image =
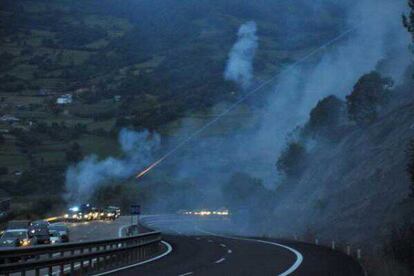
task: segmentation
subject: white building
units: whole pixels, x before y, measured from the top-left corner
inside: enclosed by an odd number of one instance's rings
[[[72,102],[72,95],[70,94],[65,94],[57,98],[56,103],[62,105],[71,104]]]
[[[19,119],[11,115],[4,115],[0,117],[0,121],[12,123],[20,121]]]

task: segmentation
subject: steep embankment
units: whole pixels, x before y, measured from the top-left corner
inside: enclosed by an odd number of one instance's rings
[[[393,110],[368,127],[354,130],[344,137],[340,143],[333,145],[316,145],[309,152],[311,161],[300,180],[284,199],[283,210],[278,210],[283,218],[289,218],[285,225],[291,225],[292,229],[305,231],[309,229],[318,235],[351,241],[366,242],[373,241],[398,224],[409,219],[407,204],[407,198],[409,194],[409,178],[406,172],[408,157],[406,152],[408,143],[414,136],[414,101]]]

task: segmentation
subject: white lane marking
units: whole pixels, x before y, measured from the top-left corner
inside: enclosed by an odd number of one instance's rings
[[[221,263],[221,262],[225,261],[225,258],[222,258],[214,262],[217,264]]]
[[[192,272],[188,272],[186,273],[177,275],[180,276],[184,276],[191,275],[194,273]]]
[[[294,264],[287,270],[277,276],[286,276],[292,273],[300,266],[303,261],[303,257],[301,253],[295,249],[279,243],[262,240],[256,239],[243,238],[228,236],[219,235],[214,233],[198,229],[201,232],[211,235],[230,239],[241,240],[257,242],[266,244],[273,245],[283,248],[295,254],[296,258],[296,260]]]
[[[129,226],[129,224],[127,224],[122,226],[121,226],[118,231],[118,237],[122,237],[122,233],[125,228]]]
[[[220,244],[220,246],[225,248],[227,246],[224,244]]]
[[[167,247],[167,250],[163,253],[150,259],[140,262],[130,265],[122,267],[108,271],[102,273],[96,274],[94,274],[94,276],[98,276],[111,274],[117,272],[127,269],[145,264],[159,259],[171,253],[173,249],[171,245],[168,243],[164,241],[160,241]]]
[[[207,241],[210,243],[214,242],[210,239]]]
[[[228,249],[227,253],[230,254],[232,253],[232,250],[230,249]]]

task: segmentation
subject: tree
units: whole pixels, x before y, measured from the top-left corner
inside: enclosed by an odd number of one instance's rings
[[[265,188],[262,181],[245,173],[234,173],[229,180],[222,187],[222,193],[226,205],[232,214],[232,220],[240,227],[248,227],[248,225],[254,225],[254,229],[257,230],[267,224],[270,217],[273,203],[273,193],[269,190]]]
[[[407,31],[411,33],[413,41],[414,39],[414,0],[408,0],[408,6],[409,6],[411,10],[409,16],[408,14],[408,18],[404,13],[403,16],[403,24]]]
[[[77,142],[74,142],[70,148],[66,152],[66,158],[67,162],[72,163],[76,163],[82,160],[83,158],[83,154],[82,150],[80,146]]]
[[[303,171],[305,167],[306,163],[306,149],[301,143],[297,142],[291,142],[281,154],[276,164],[278,171],[284,174],[289,177],[295,177],[300,175]]]
[[[0,175],[6,175],[10,172],[9,171],[7,167],[0,167]]]
[[[340,124],[342,117],[344,113],[345,105],[343,101],[332,95],[319,101],[315,107],[311,111],[309,120],[304,128],[304,133],[306,136],[331,138],[335,137],[336,129]]]
[[[409,144],[408,151],[409,159],[406,170],[410,178],[410,186],[411,192],[410,196],[414,198],[414,139],[412,139]]]
[[[363,75],[358,81],[354,87],[352,93],[346,97],[348,115],[350,120],[355,122],[360,125],[365,125],[374,122],[378,115],[378,110],[386,104],[393,82],[390,78],[384,78],[377,72],[373,71],[373,72]]]

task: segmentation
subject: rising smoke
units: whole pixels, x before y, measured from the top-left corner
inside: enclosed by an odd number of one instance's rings
[[[254,110],[253,118],[241,119],[245,125],[256,124],[242,131],[201,138],[197,144],[191,146],[191,150],[187,150],[173,161],[176,163],[175,175],[177,179],[190,179],[199,185],[200,189],[204,195],[203,200],[207,203],[229,205],[220,189],[234,173],[243,172],[263,180],[264,186],[270,190],[275,191],[283,180],[275,169],[275,162],[286,145],[287,136],[297,127],[302,125],[307,121],[310,111],[320,99],[332,94],[344,99],[351,91],[353,86],[362,75],[376,69],[379,62],[385,58],[389,59],[387,68],[383,68],[383,72],[398,81],[410,61],[408,48],[409,37],[401,24],[401,13],[406,9],[406,1],[365,0],[346,3],[346,24],[338,30],[337,35],[352,30],[349,34],[333,45],[324,49],[318,57],[300,64],[288,72],[280,74],[266,101],[268,104],[262,110]],[[317,200],[329,198],[331,194],[323,193],[314,194],[316,188],[331,184],[320,181],[313,183],[312,179],[329,172],[325,163],[319,169],[307,175],[313,176],[304,180],[306,184],[300,192],[283,195],[283,201],[278,201],[266,207],[273,213],[281,214],[282,218],[279,222],[278,228],[288,227],[304,230],[312,217],[313,204]],[[238,69],[231,72],[232,80],[238,80],[241,84],[241,72],[248,72],[247,79],[253,80],[253,73],[251,63],[252,59],[241,58],[232,63],[232,57],[244,52],[238,46],[241,37],[230,53],[230,59],[224,75],[229,78],[229,68]],[[336,2],[339,4],[344,1],[317,1],[319,11],[323,11],[324,3]],[[183,126],[182,133],[189,133],[188,126],[196,123],[191,123],[187,120]],[[296,201],[303,195],[307,195],[306,203],[299,205]],[[249,206],[246,201],[240,208],[257,210],[256,206]],[[251,30],[252,40],[252,45],[257,45],[257,39]],[[304,220],[291,221],[299,215]],[[309,1],[306,5],[312,5],[314,1]],[[321,46],[329,41],[321,41]],[[252,97],[260,97],[260,92]],[[357,189],[354,194],[362,194]],[[332,213],[338,211],[333,206]],[[218,114],[215,109],[212,114]],[[233,193],[239,193],[236,188]],[[175,200],[172,196],[171,201]]]
[[[258,45],[256,33],[257,28],[255,22],[249,21],[240,26],[238,33],[238,39],[231,49],[224,74],[225,79],[228,80],[234,81],[244,89],[247,89],[251,86],[253,78],[253,62]]]
[[[195,184],[195,191],[188,191],[190,195],[202,193],[199,202],[206,205],[225,206],[229,204],[222,192],[222,188],[236,172],[243,172],[262,180],[265,188],[276,194],[282,180],[275,168],[275,162],[286,145],[286,137],[297,127],[302,125],[307,121],[310,111],[320,99],[332,94],[342,99],[351,92],[353,86],[360,76],[377,68],[378,63],[385,58],[388,59],[387,66],[381,70],[398,82],[403,72],[410,61],[408,48],[409,37],[401,25],[401,14],[406,8],[406,0],[356,0],[352,1],[320,0],[318,1],[303,1],[299,4],[314,6],[314,13],[324,12],[325,3],[336,3],[343,7],[346,17],[346,24],[337,29],[337,35],[332,35],[331,39],[336,39],[338,35],[351,30],[348,35],[325,49],[318,56],[298,65],[287,73],[281,73],[268,93],[257,93],[251,98],[266,96],[266,107],[258,109],[253,108],[249,118],[236,117],[232,120],[243,125],[242,130],[228,131],[234,126],[230,124],[219,127],[215,135],[204,136],[168,159],[173,170],[169,172],[171,181],[187,181]],[[123,149],[125,156],[121,158],[110,158],[100,161],[94,156],[88,157],[78,165],[69,169],[67,173],[67,186],[71,195],[85,195],[98,186],[107,183],[112,179],[122,179],[132,175],[155,160],[151,156],[152,149],[158,146],[159,138],[155,137],[148,145],[148,132],[137,136],[136,142],[129,143],[120,138]],[[319,167],[307,175],[308,179],[299,179],[300,192],[281,195],[282,200],[272,202],[266,209],[279,216],[277,228],[294,228],[303,230],[314,216],[312,203],[316,200],[329,198],[331,194],[323,192],[325,186],[333,183],[325,183],[323,175],[334,172],[328,169],[329,164],[321,163]],[[255,22],[249,22],[242,25],[238,32],[238,39],[231,50],[224,74],[225,79],[237,82],[242,89],[248,89],[252,84],[254,77],[252,64],[258,44]],[[176,133],[177,140],[171,139],[171,148],[176,145],[201,125],[195,120],[188,119],[183,121],[182,129]],[[185,198],[167,194],[163,199],[163,206],[173,205],[185,205]],[[256,200],[243,203],[242,209],[257,210]],[[212,108],[212,117],[226,109],[225,105]],[[295,28],[286,30],[293,32],[300,31],[300,18],[289,19],[296,21]],[[161,202],[151,202],[154,212]],[[135,150],[135,144],[145,148]],[[331,212],[341,212],[333,206]],[[355,190],[354,194],[362,194],[360,190]],[[320,46],[329,41],[320,41]],[[234,194],[240,192],[235,188]],[[284,40],[276,42],[283,44]],[[299,216],[298,220],[291,219]]]
[[[91,195],[95,192],[98,187],[114,182],[118,182],[131,176],[153,159],[152,153],[160,146],[160,136],[157,134],[152,134],[147,131],[137,132],[123,128],[120,132],[118,141],[122,151],[122,156],[118,158],[110,157],[101,160],[95,155],[88,156],[76,165],[69,167],[66,173],[66,188],[68,192],[67,196],[68,200],[81,202],[89,199]]]

